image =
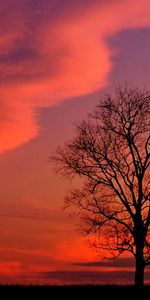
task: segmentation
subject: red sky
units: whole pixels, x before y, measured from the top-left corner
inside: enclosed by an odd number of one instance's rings
[[[76,228],[74,220],[61,210],[64,196],[67,192],[68,187],[65,181],[55,176],[48,162],[48,157],[55,149],[57,145],[63,145],[64,141],[73,136],[74,130],[73,124],[87,115],[105,92],[111,91],[114,86],[125,81],[131,81],[137,85],[149,87],[150,69],[150,5],[149,0],[91,0],[1,0],[0,5],[0,137],[0,237],[0,282],[56,282],[60,283],[81,282],[129,282],[133,280],[132,267],[130,261],[122,259],[114,265],[102,264],[98,266],[94,263],[97,259],[97,253],[89,249],[85,241]]]

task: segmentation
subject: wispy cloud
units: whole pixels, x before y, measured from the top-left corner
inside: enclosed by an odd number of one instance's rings
[[[90,268],[97,267],[95,268],[103,267],[107,267],[124,268],[130,268],[135,266],[135,261],[133,257],[120,257],[120,258],[112,260],[111,259],[99,261],[85,262],[76,262],[72,264],[77,266]]]
[[[42,205],[42,204],[35,200],[24,200],[24,201],[16,203],[15,205],[8,205],[7,203],[1,202],[0,207],[0,217],[9,218],[17,218],[26,219],[46,221],[49,220],[52,222],[57,223],[67,223],[69,218],[67,214],[61,209],[51,209],[48,205],[46,206]]]
[[[112,66],[111,57],[114,50],[107,43],[105,39],[124,29],[150,26],[150,5],[148,0],[130,1],[119,1],[115,0],[110,2],[106,5],[106,1],[70,1],[26,1],[16,0],[12,2],[8,0],[1,1],[0,8],[2,17],[0,21],[0,88],[1,92],[0,105],[0,135],[1,139],[0,150],[1,153],[7,150],[12,149],[27,142],[38,135],[39,129],[36,113],[38,108],[54,105],[63,99],[84,94],[90,93],[105,86],[108,82],[108,76]]]
[[[126,271],[122,272],[118,271],[114,272],[108,271],[110,272],[98,271],[63,271],[59,270],[61,271],[49,272],[45,272],[41,273],[41,277],[46,280],[46,279],[53,283],[54,282],[60,284],[87,284],[111,284],[115,283],[122,284],[133,283],[134,276],[133,272]]]

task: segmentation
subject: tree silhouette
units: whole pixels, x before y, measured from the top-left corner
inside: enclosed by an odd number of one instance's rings
[[[67,204],[75,206],[79,209],[83,222],[87,234],[97,235],[97,240],[93,243],[95,247],[101,248],[110,253],[113,257],[117,257],[125,251],[131,252],[135,258],[135,285],[142,286],[144,281],[144,268],[150,264],[150,167],[150,92],[133,87],[124,86],[116,88],[114,96],[108,95],[98,104],[93,114],[89,115],[86,121],[84,119],[76,128],[77,132],[75,137],[62,148],[58,148],[52,158],[59,170],[66,176],[77,176],[84,179],[82,188],[72,190],[66,200]]]

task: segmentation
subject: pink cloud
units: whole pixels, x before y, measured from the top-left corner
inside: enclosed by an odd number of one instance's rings
[[[115,34],[123,29],[132,28],[146,27],[150,26],[150,5],[148,0],[131,1],[113,1],[107,5],[103,2],[96,1],[92,4],[87,6],[85,10],[83,8],[72,10],[71,5],[66,12],[59,13],[59,16],[52,19],[46,18],[38,23],[35,15],[32,21],[32,10],[27,9],[26,5],[20,6],[16,14],[7,9],[8,22],[4,17],[1,21],[4,30],[1,33],[1,38],[0,47],[2,55],[0,57],[0,78],[1,82],[0,87],[1,91],[0,106],[0,135],[1,139],[0,149],[0,153],[13,149],[27,142],[36,136],[40,130],[36,116],[37,109],[54,105],[67,98],[90,93],[105,86],[108,82],[108,76],[112,67],[111,56],[114,50],[107,45],[106,38]],[[47,6],[41,11],[41,15],[46,12]],[[31,18],[31,28],[27,25]]]

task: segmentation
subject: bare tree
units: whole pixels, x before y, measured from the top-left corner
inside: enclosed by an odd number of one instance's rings
[[[125,251],[131,252],[135,258],[135,285],[142,286],[144,282],[144,268],[150,264],[150,168],[150,92],[133,87],[126,86],[116,88],[114,96],[107,95],[97,106],[94,112],[77,126],[77,135],[62,148],[58,148],[53,158],[58,167],[60,172],[67,176],[71,176],[76,175],[84,179],[83,188],[72,190],[67,198],[67,203],[77,207],[80,211],[85,227],[87,233],[96,234],[98,240],[93,244],[97,247],[108,251],[113,257],[117,257]]]

